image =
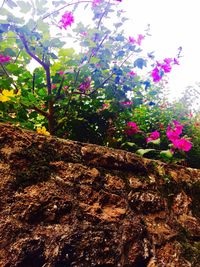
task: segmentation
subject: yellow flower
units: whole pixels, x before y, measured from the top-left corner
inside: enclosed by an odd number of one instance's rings
[[[2,102],[6,102],[10,100],[10,97],[14,97],[15,96],[14,91],[15,90],[8,90],[4,89],[0,95],[0,101]]]
[[[42,127],[40,128],[39,126],[37,129],[37,133],[40,134],[48,136],[51,134],[46,130],[45,126]]]

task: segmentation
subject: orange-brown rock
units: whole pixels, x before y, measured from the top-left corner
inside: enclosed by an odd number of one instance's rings
[[[92,266],[101,267],[196,267],[200,267],[200,170],[193,169],[175,165],[168,165],[164,163],[143,158],[131,153],[90,144],[86,144],[52,137],[47,137],[9,125],[0,124],[0,267],[88,267]]]

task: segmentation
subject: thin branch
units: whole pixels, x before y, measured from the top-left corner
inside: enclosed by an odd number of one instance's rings
[[[1,9],[2,9],[6,1],[7,0],[3,0],[2,4],[0,8]]]
[[[33,109],[39,113],[40,114],[47,118],[49,117],[49,113],[42,110],[36,106],[34,106],[30,109]]]
[[[107,9],[110,3],[110,1],[109,1],[106,7],[104,12],[102,14],[99,20],[97,27],[97,29],[99,29],[101,22],[107,11]]]
[[[28,46],[27,40],[26,40],[24,35],[20,34],[19,35],[19,36],[22,42],[27,53],[41,65],[45,69],[47,66],[43,61],[32,52]]]
[[[43,20],[56,13],[69,6],[74,5],[81,3],[93,3],[93,1],[78,1],[73,3],[72,3],[64,5],[64,6],[50,13],[49,13],[42,17],[42,21]]]
[[[57,92],[56,99],[59,98],[63,85],[65,79],[64,74],[60,83],[60,85]]]
[[[99,50],[103,43],[106,39],[108,36],[108,35],[107,33],[99,44],[95,50],[94,48],[94,52],[92,48],[92,51],[88,59],[88,62],[86,63],[89,63],[92,57],[96,55],[96,54]]]
[[[21,49],[20,49],[13,63],[17,63],[16,62],[21,52]]]
[[[100,88],[111,78],[112,78],[112,76],[116,73],[112,72],[111,73],[98,87],[89,94],[88,93],[89,96],[93,94]],[[120,67],[131,57],[133,53],[132,53],[125,58],[125,60],[118,66]]]

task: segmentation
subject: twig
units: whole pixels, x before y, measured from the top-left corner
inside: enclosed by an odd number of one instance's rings
[[[112,71],[111,73],[99,86],[89,94],[88,93],[89,96],[93,94],[107,82],[115,73]],[[118,66],[120,67],[131,57],[133,53],[132,53],[125,58],[125,60]]]

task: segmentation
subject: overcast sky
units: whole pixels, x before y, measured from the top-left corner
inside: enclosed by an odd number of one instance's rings
[[[182,58],[180,60],[180,66],[174,68],[170,75],[169,86],[175,96],[188,85],[192,85],[196,82],[200,82],[200,0],[147,0],[123,0],[121,4],[122,7],[125,11],[130,20],[127,24],[128,30],[138,33],[143,32],[147,24],[151,24],[151,32],[152,36],[145,40],[144,45],[150,51],[155,50],[156,56],[160,59],[167,57],[173,57],[176,53],[178,47],[183,46]]]

